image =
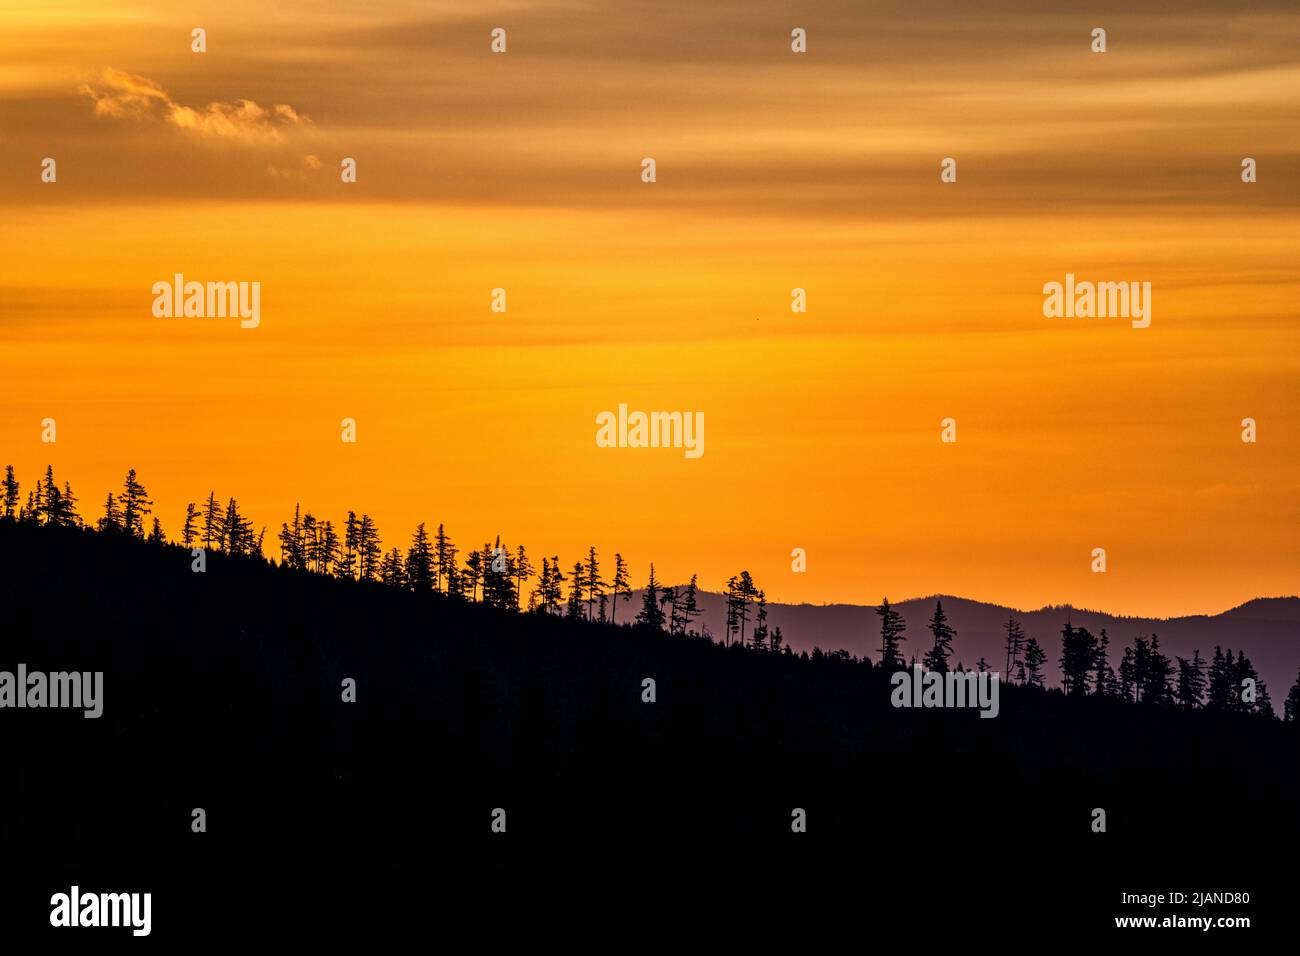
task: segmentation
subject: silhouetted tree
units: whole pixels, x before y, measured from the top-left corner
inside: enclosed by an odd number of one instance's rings
[[[1236,662],[1231,664],[1233,689],[1232,704],[1231,709],[1244,713],[1262,713],[1260,702],[1261,696],[1267,700],[1267,690],[1250,660],[1239,650]],[[1254,701],[1244,699],[1247,680],[1254,682]],[[1269,712],[1271,715],[1271,702],[1269,702]]]
[[[222,507],[215,497],[215,492],[211,492],[206,502],[203,511],[203,540],[205,549],[211,549],[216,541],[224,518]]]
[[[875,609],[875,613],[881,618],[881,657],[880,666],[888,670],[900,669],[904,664],[900,653],[900,643],[907,639],[902,636],[907,627],[901,615],[891,607],[886,596],[880,606]]]
[[[604,592],[606,582],[601,578],[599,568],[596,549],[592,545],[589,549],[588,561],[584,571],[584,586],[587,592],[587,619],[592,620],[595,602]]]
[[[745,638],[745,627],[749,619],[749,605],[758,593],[756,586],[749,572],[746,570],[741,572],[738,587],[738,595],[740,602],[738,615],[739,629],[739,641],[743,646]]]
[[[654,566],[650,564],[649,579],[644,591],[642,608],[636,619],[636,623],[658,630],[663,630],[664,624],[664,615],[658,599],[660,590],[660,586],[656,580]]]
[[[1108,661],[1108,651],[1109,641],[1106,629],[1104,627],[1100,632],[1096,648],[1094,683],[1094,693],[1100,695],[1114,695],[1116,691],[1116,680],[1115,675]]]
[[[363,513],[357,528],[357,558],[358,576],[360,580],[373,580],[378,573],[380,560],[383,553],[379,533],[375,522],[369,515]]]
[[[561,583],[564,578],[559,570],[558,556],[553,563],[551,559],[544,558],[537,588],[532,592],[537,607],[541,612],[551,614],[557,613],[559,604],[562,597]]]
[[[1119,668],[1119,697],[1127,702],[1133,702],[1137,684],[1134,651],[1133,647],[1124,647]]]
[[[52,466],[47,465],[45,476],[38,484],[38,499],[36,503],[38,524],[55,525],[59,523],[58,516],[61,509],[60,501],[61,493],[54,479]]]
[[[232,556],[253,556],[260,553],[260,540],[254,534],[251,521],[239,513],[237,500],[232,496],[226,504],[224,517],[217,545]]]
[[[739,630],[738,619],[740,602],[739,595],[739,582],[737,577],[733,576],[728,580],[725,594],[726,618],[725,622],[724,643],[730,644],[733,637]]]
[[[425,529],[425,524],[421,521],[412,537],[412,542],[407,554],[405,566],[405,578],[408,587],[419,594],[433,590],[435,576],[434,563],[434,553]]]
[[[394,587],[405,587],[410,586],[407,578],[402,556],[398,548],[394,546],[385,556],[381,564],[380,573],[380,579],[383,584]]]
[[[535,570],[528,558],[525,548],[521,543],[517,549],[513,567],[514,578],[516,582],[515,593],[515,609],[519,610],[526,581],[532,576]]]
[[[181,542],[184,547],[191,548],[198,538],[198,524],[200,517],[200,512],[195,503],[191,502],[187,504],[186,514],[182,530]]]
[[[621,596],[624,601],[630,600],[631,595],[630,584],[627,566],[620,553],[615,554],[615,572],[611,587],[612,591],[613,602],[610,615],[611,623],[615,622],[618,602]]]
[[[584,569],[581,561],[575,563],[570,578],[570,592],[568,604],[567,617],[573,620],[581,618],[582,614],[584,582]]]
[[[106,500],[104,514],[99,521],[98,528],[101,532],[116,532],[122,529],[122,513],[113,494],[109,493]]]
[[[442,590],[446,581],[454,576],[456,565],[456,549],[445,533],[444,526],[440,522],[434,543],[435,569],[435,578],[434,585],[436,589]]]
[[[460,576],[462,588],[469,588],[469,600],[478,601],[478,585],[480,581],[483,564],[482,555],[479,551],[471,551],[466,560]]]
[[[13,465],[7,465],[3,482],[0,486],[3,490],[3,518],[15,520],[18,514],[20,485],[15,476]]]
[[[122,511],[122,525],[127,534],[140,538],[145,537],[144,524],[144,517],[150,513],[153,502],[149,500],[145,489],[137,480],[136,472],[133,468],[128,471],[120,500]]]
[[[1288,722],[1300,721],[1300,674],[1298,674],[1297,679],[1291,688],[1284,702],[1284,719]]]
[[[1096,638],[1085,628],[1074,628],[1068,620],[1062,631],[1062,648],[1059,663],[1063,692],[1069,695],[1083,695],[1088,693],[1090,675],[1096,664],[1097,648]]]
[[[923,664],[927,669],[941,673],[946,673],[948,669],[948,660],[952,653],[951,643],[956,633],[948,623],[940,600],[936,600],[936,608],[928,627],[934,637],[934,646],[924,655]]]
[[[296,503],[292,526],[283,522],[279,535],[282,563],[287,567],[295,569],[302,569],[307,567],[307,558],[300,509],[300,505]],[[187,512],[187,523],[190,518]]]
[[[768,633],[767,620],[767,610],[764,590],[759,590],[757,594],[755,627],[752,638],[754,650],[764,650],[767,642]]]
[[[1268,692],[1266,682],[1259,680],[1256,692],[1255,712],[1260,716],[1269,719],[1275,719],[1276,717],[1272,707],[1270,696]]]
[[[341,554],[341,542],[338,534],[331,521],[327,519],[323,522],[317,522],[315,530],[315,546],[314,550],[317,569],[324,574],[330,574],[337,573],[337,567]]]
[[[1230,649],[1225,657],[1220,646],[1216,645],[1214,655],[1211,662],[1208,675],[1206,709],[1221,711],[1234,709],[1233,674],[1233,663]]]
[[[697,581],[697,575],[692,575],[689,583],[684,589],[679,616],[679,633],[684,634],[688,633],[692,617],[698,616],[701,612],[697,603],[698,586]]]
[[[1006,654],[1005,673],[1009,679],[1014,669],[1019,663],[1024,644],[1024,633],[1020,625],[1013,616],[1009,616],[1007,623],[1003,626],[1007,633],[1006,642]]]
[[[1205,687],[1204,660],[1199,657],[1199,649],[1190,661],[1180,656],[1176,656],[1177,668],[1177,680],[1175,692],[1175,700],[1178,707],[1187,711],[1201,706]]]
[[[160,521],[157,516],[152,517],[151,529],[147,539],[150,544],[157,545],[162,545],[166,541]]]
[[[485,545],[485,557],[483,582],[484,604],[504,609],[514,608],[517,603],[513,582],[515,572],[513,560],[507,547],[502,545],[499,536],[490,551]]]
[[[1034,637],[1029,637],[1025,645],[1024,660],[1025,678],[1022,682],[1031,687],[1044,688],[1044,677],[1042,673],[1042,668],[1046,662],[1046,655]]]
[[[1154,632],[1144,660],[1139,662],[1138,670],[1141,687],[1141,700],[1157,704],[1167,704],[1172,698],[1173,665],[1169,658],[1160,652],[1158,637]]]

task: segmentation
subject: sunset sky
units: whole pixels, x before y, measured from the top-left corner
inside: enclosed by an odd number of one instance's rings
[[[28,486],[49,463],[74,486],[88,519],[135,466],[169,535],[178,533],[186,502],[233,494],[273,541],[295,503],[338,522],[349,508],[374,515],[386,544],[405,547],[416,522],[443,523],[462,550],[496,537],[572,564],[589,544],[675,583],[695,573],[711,591],[747,567],[772,601],[879,602],[942,592],[1029,608],[1059,602],[1145,616],[1216,612],[1254,597],[1300,592],[1300,9],[1294,2],[1236,3],[850,2],[386,2],[0,2],[0,456]],[[260,281],[262,322],[153,317],[151,285],[176,273],[201,281]],[[705,451],[597,448],[595,416],[618,407],[705,412]],[[1153,321],[1044,318],[1042,286],[1065,277],[1152,283]],[[508,53],[489,52],[490,30],[507,29]],[[942,158],[957,158],[958,182],[939,182]],[[792,28],[808,30],[808,53],[790,52]],[[1257,159],[1259,182],[1242,184],[1241,159]],[[807,289],[808,313],[790,312],[792,288]],[[342,158],[357,159],[358,182],[340,183]],[[489,311],[493,288],[507,289],[508,313]],[[1094,547],[1107,549],[1108,573],[1089,571]],[[192,28],[207,29],[207,53],[190,52]],[[1108,53],[1089,51],[1096,26],[1108,30]],[[957,420],[958,442],[940,443],[943,418]],[[1244,417],[1258,421],[1258,443],[1240,441]],[[641,182],[642,157],[657,160],[657,183]],[[57,159],[57,183],[41,182],[42,158]],[[807,573],[790,571],[794,547],[807,549]],[[57,420],[57,444],[40,442],[45,417]],[[358,443],[339,440],[346,417],[357,420]]]

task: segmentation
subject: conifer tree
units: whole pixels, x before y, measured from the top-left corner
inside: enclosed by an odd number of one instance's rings
[[[144,517],[150,513],[153,502],[149,500],[144,487],[138,482],[135,469],[128,470],[120,501],[122,512],[122,525],[127,534],[140,538],[145,536]]]
[[[516,581],[515,592],[515,609],[519,610],[526,581],[533,575],[535,569],[531,564],[526,553],[525,547],[521,544],[517,549],[513,567],[514,577]]]
[[[357,527],[357,560],[358,576],[360,580],[374,580],[379,570],[379,564],[383,553],[378,529],[373,519],[367,514],[363,514]]]
[[[1062,650],[1059,662],[1063,692],[1069,695],[1083,695],[1088,693],[1091,674],[1096,665],[1097,653],[1097,639],[1085,628],[1074,628],[1068,620],[1062,631]]]
[[[1008,621],[1003,627],[1007,632],[1006,645],[1006,655],[1005,672],[1008,678],[1019,663],[1024,644],[1024,633],[1020,625],[1013,616],[1009,616]]]
[[[45,476],[38,486],[40,493],[38,522],[47,525],[56,525],[60,523],[61,504],[60,503],[61,493],[54,479],[52,466],[48,465]]]
[[[1247,713],[1258,712],[1260,689],[1263,685],[1251,661],[1239,649],[1236,663],[1231,663],[1233,692],[1231,709],[1238,712]],[[1253,682],[1255,699],[1251,701],[1246,700],[1245,692],[1248,680]]]
[[[98,523],[98,529],[102,532],[112,533],[122,529],[122,513],[113,494],[110,492],[106,499],[104,515]]]
[[[642,608],[636,619],[636,623],[661,631],[664,626],[664,615],[658,599],[661,588],[655,577],[654,566],[651,562],[648,582],[643,593],[643,599]]]
[[[612,602],[610,615],[611,623],[615,622],[619,597],[626,601],[630,600],[631,595],[630,584],[627,566],[620,553],[616,553],[615,558],[616,562],[614,578],[612,584]]]
[[[1224,711],[1233,709],[1234,696],[1232,682],[1232,673],[1233,667],[1230,648],[1225,657],[1220,646],[1216,645],[1214,655],[1210,664],[1207,682],[1207,692],[1206,709]]]
[[[582,615],[584,582],[584,567],[581,561],[575,563],[570,579],[570,585],[571,589],[568,604],[567,617],[572,620],[580,619]]]
[[[1044,677],[1042,673],[1042,668],[1046,662],[1046,655],[1035,638],[1029,637],[1026,642],[1023,661],[1025,674],[1025,678],[1021,681],[1028,686],[1042,689],[1044,685]]]
[[[737,576],[733,576],[728,580],[725,594],[726,606],[726,616],[724,638],[724,643],[730,644],[734,635],[739,631],[738,617],[740,604],[739,591],[739,582]]]
[[[948,669],[948,660],[952,653],[951,643],[956,633],[948,623],[941,604],[941,600],[937,600],[935,612],[928,626],[934,638],[934,646],[924,655],[923,664],[927,669],[941,673],[946,673]]]
[[[454,575],[456,564],[456,549],[446,534],[443,524],[440,522],[434,544],[435,566],[435,576],[434,585],[436,589],[443,590],[445,582]]]
[[[1300,673],[1298,673],[1296,681],[1291,688],[1284,702],[1284,720],[1288,722],[1293,722],[1300,721]]]
[[[1199,649],[1190,661],[1180,656],[1176,657],[1177,669],[1177,679],[1175,691],[1175,701],[1180,709],[1189,710],[1201,707],[1205,687],[1204,660],[1199,657]]]
[[[764,590],[759,590],[756,599],[756,615],[755,626],[752,638],[754,650],[764,650],[768,638],[767,615],[767,608]]]
[[[407,587],[408,583],[402,557],[398,548],[394,546],[385,556],[381,565],[380,574],[380,579],[383,584],[394,587]]]
[[[757,589],[749,571],[745,570],[741,572],[738,588],[739,608],[737,616],[739,624],[739,641],[743,647],[745,639],[745,628],[749,618],[749,606],[751,602],[757,595]]]
[[[407,554],[405,568],[406,582],[410,589],[418,593],[430,592],[433,588],[435,579],[434,552],[422,521],[418,526],[412,537],[412,542]]]
[[[691,620],[702,612],[697,603],[698,586],[697,581],[697,575],[693,575],[685,589],[682,602],[681,617],[681,634],[688,634]]]
[[[563,599],[563,584],[567,579],[561,569],[558,555],[551,558],[551,579],[549,588],[545,596],[545,605],[549,613],[560,614],[560,604]]]
[[[599,597],[604,594],[606,583],[600,575],[597,552],[593,545],[589,550],[588,560],[585,570],[584,586],[587,592],[587,620],[593,619],[594,606]]]
[[[4,481],[0,485],[3,490],[3,511],[2,516],[7,519],[14,520],[18,517],[20,483],[16,480],[13,465],[6,465]]]
[[[1109,641],[1106,629],[1102,627],[1096,647],[1096,652],[1094,682],[1094,694],[1103,695],[1114,695],[1115,675],[1108,661],[1108,651]]]
[[[906,625],[901,615],[891,607],[886,597],[875,611],[881,620],[881,655],[880,666],[889,671],[903,668],[903,659],[900,652],[900,643],[906,639],[903,635]]]
[[[307,567],[307,559],[300,508],[300,504],[296,504],[292,526],[283,522],[279,536],[282,560],[284,566],[295,569],[301,569]],[[187,523],[190,518],[187,512]]]
[[[69,482],[65,481],[60,499],[59,518],[59,523],[65,526],[75,527],[80,525],[81,520],[76,510],[77,497],[73,493]]]
[[[186,514],[182,530],[181,543],[186,548],[192,548],[198,538],[198,524],[200,517],[200,512],[194,502],[187,504]]]
[[[470,601],[478,601],[478,588],[481,578],[483,564],[482,553],[476,550],[472,550],[467,557],[463,568],[460,574],[461,588],[468,588]]]
[[[205,505],[203,515],[203,540],[205,549],[211,549],[216,542],[220,533],[220,529],[224,521],[224,513],[221,505],[215,497],[215,492],[211,492]]]

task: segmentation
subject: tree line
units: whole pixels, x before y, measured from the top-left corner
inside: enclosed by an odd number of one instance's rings
[[[462,553],[441,523],[433,534],[420,522],[405,550],[395,545],[385,551],[376,521],[369,514],[349,511],[341,526],[296,507],[291,521],[283,522],[277,536],[281,566],[340,578],[377,582],[418,592],[433,592],[501,608],[613,624],[618,623],[619,602],[629,603],[632,596],[630,569],[621,554],[615,554],[611,580],[595,546],[566,573],[559,556],[544,557],[538,570],[522,544],[512,549],[499,539]],[[102,517],[90,524],[81,520],[70,484],[56,482],[51,466],[24,499],[12,466],[7,466],[0,488],[0,517],[31,524],[88,528],[102,533],[123,534],[158,544],[168,541],[147,492],[133,468],[127,473],[121,492],[107,494]],[[177,543],[189,549],[198,547],[231,555],[264,559],[265,526],[256,531],[234,497],[223,501],[212,491],[202,503],[188,502]],[[652,563],[634,623],[677,635],[700,635],[690,627],[699,613],[697,575],[681,587],[660,584]],[[759,626],[753,643],[768,645],[765,601],[760,594]],[[737,598],[745,621],[754,592],[749,572],[743,572],[748,588]],[[779,629],[771,638],[773,650],[781,645]]]
[[[281,566],[328,576],[380,583],[421,593],[437,593],[508,610],[612,624],[618,623],[618,605],[632,600],[629,569],[621,554],[615,553],[611,580],[607,581],[595,546],[565,573],[559,556],[544,557],[538,570],[522,544],[511,549],[499,539],[463,554],[440,523],[432,536],[420,522],[405,551],[395,545],[384,551],[375,519],[350,510],[340,528],[296,506],[292,520],[282,523],[278,536]],[[1169,658],[1161,652],[1157,634],[1136,637],[1123,651],[1117,671],[1109,664],[1109,637],[1104,627],[1098,635],[1067,622],[1062,630],[1059,665],[1062,692],[1068,696],[1109,696],[1133,703],[1274,716],[1267,688],[1244,653],[1215,647],[1213,658]],[[0,487],[0,518],[33,524],[85,528],[108,534],[124,534],[159,545],[169,541],[134,468],[128,471],[119,494],[108,493],[101,517],[90,525],[77,512],[77,498],[68,482],[58,483],[50,465],[24,499],[12,466],[7,466]],[[178,544],[264,560],[265,526],[256,531],[233,496],[223,502],[212,491],[202,503],[187,503]],[[728,580],[724,594],[726,614],[723,644],[790,655],[779,627],[769,629],[766,596],[746,570]],[[706,624],[697,632],[691,624],[701,613],[697,575],[681,586],[662,585],[652,564],[633,623],[670,634],[713,639]],[[1031,688],[1045,689],[1046,652],[1012,615],[1006,624],[1004,679]],[[905,621],[886,599],[875,609],[881,628],[880,665],[889,671],[916,665],[916,655],[904,661]],[[933,643],[922,655],[922,667],[943,673],[950,669],[955,634],[939,601],[927,626]],[[1300,720],[1300,676],[1284,701],[1284,720]],[[991,670],[989,663],[980,657],[978,671]]]
[[[1213,658],[1207,662],[1196,649],[1190,660],[1177,655],[1173,660],[1161,652],[1158,635],[1138,636],[1123,650],[1117,671],[1110,665],[1109,638],[1105,627],[1096,635],[1067,621],[1061,632],[1059,667],[1062,692],[1067,696],[1102,696],[1187,710],[1200,709],[1275,717],[1266,685],[1245,653],[1215,646]],[[1006,623],[1004,679],[1027,687],[1043,689],[1047,653],[1012,615]],[[907,624],[885,598],[875,612],[881,619],[881,663],[891,671],[917,665],[915,655],[905,664],[901,648]],[[948,672],[955,632],[948,621],[939,599],[928,625],[933,645],[923,653],[922,666],[929,671]],[[1300,720],[1300,675],[1284,702],[1284,720]],[[982,657],[976,666],[980,672],[991,669]]]

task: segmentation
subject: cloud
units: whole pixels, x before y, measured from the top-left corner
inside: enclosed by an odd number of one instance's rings
[[[79,92],[92,99],[96,116],[163,122],[208,136],[254,140],[277,139],[282,129],[311,125],[311,120],[288,105],[262,106],[252,100],[242,99],[235,102],[213,102],[201,107],[186,106],[179,103],[156,81],[109,67],[92,83],[83,85]]]
[[[302,166],[298,168],[290,167],[268,166],[267,171],[269,175],[275,178],[290,179],[305,181],[310,171],[314,171],[322,169],[322,163],[316,155],[308,155],[303,158]]]

